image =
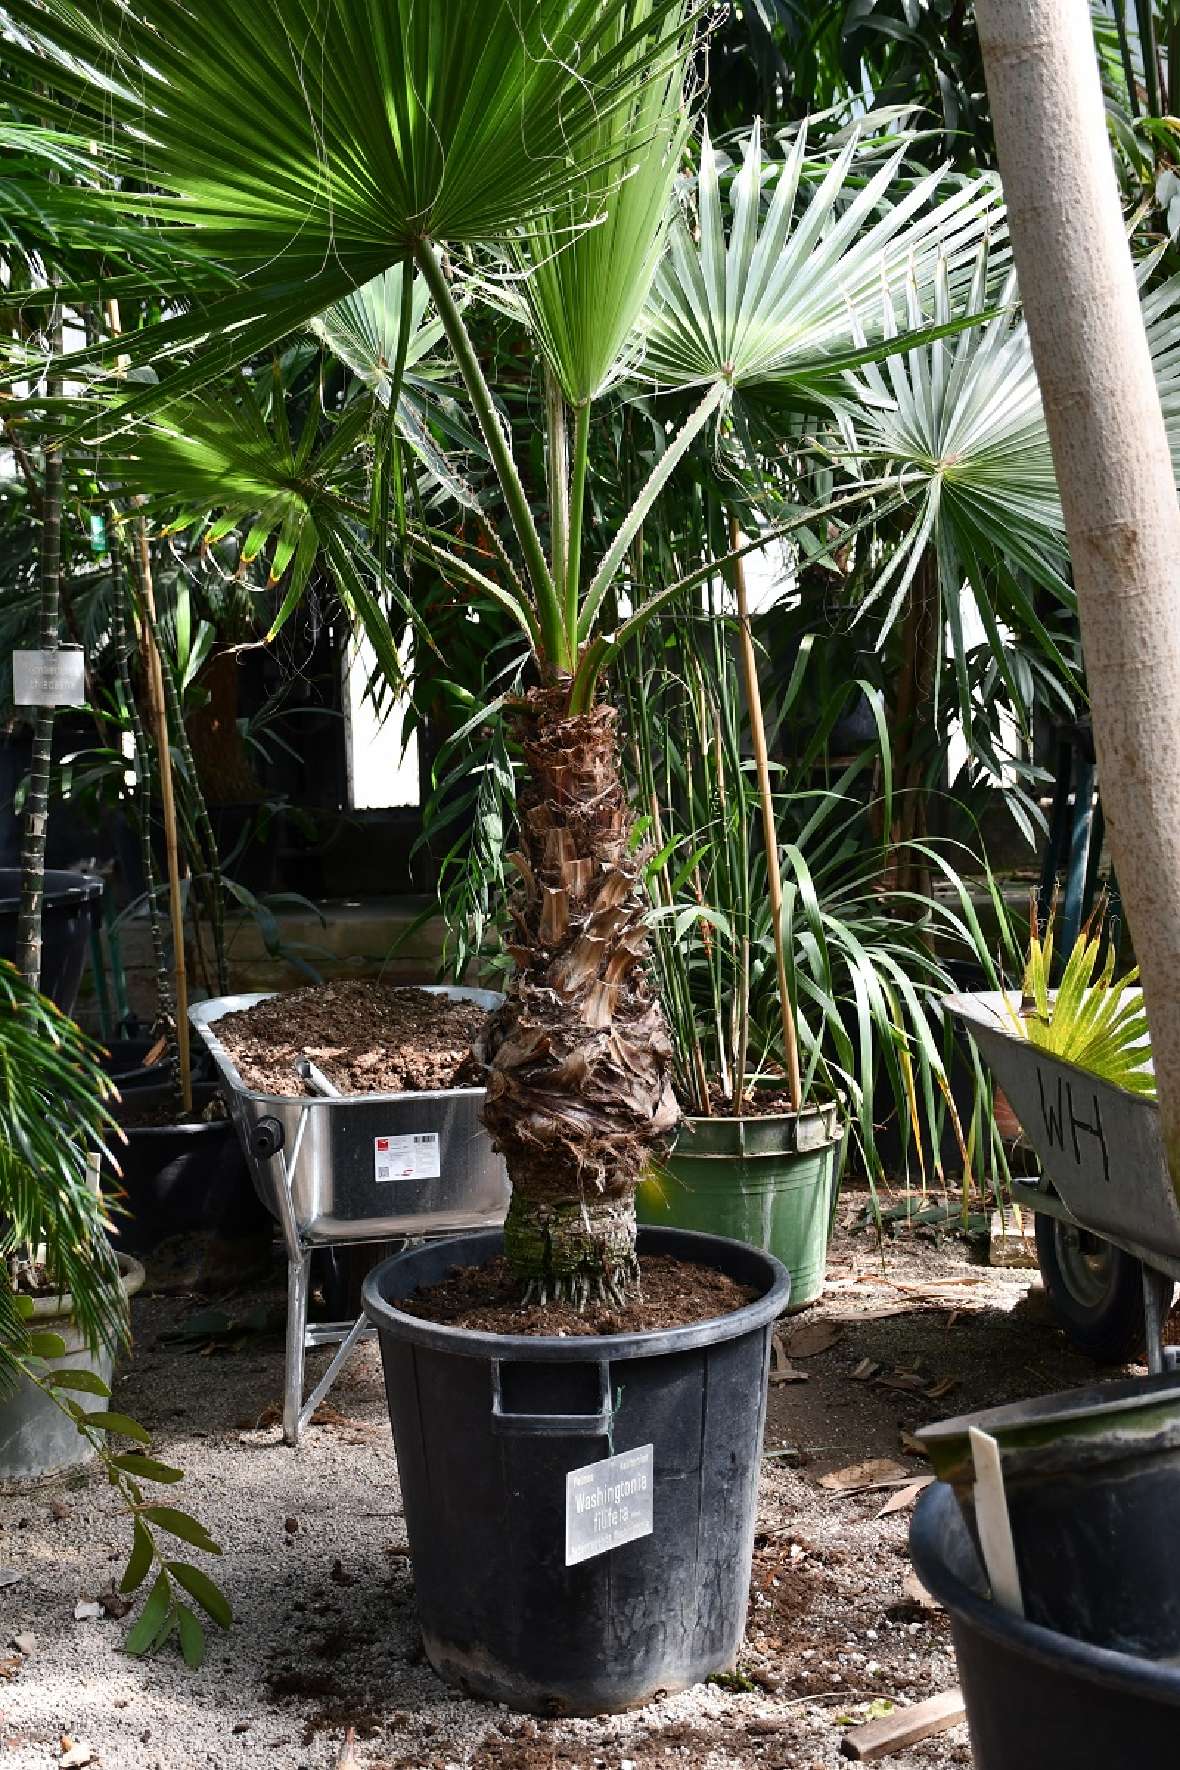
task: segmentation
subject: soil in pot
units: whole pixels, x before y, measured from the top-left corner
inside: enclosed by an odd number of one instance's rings
[[[432,1295],[454,1298],[457,1267],[468,1289],[502,1257],[503,1236],[494,1231],[408,1249],[370,1274],[364,1293],[366,1314],[378,1328],[424,1644],[439,1676],[471,1693],[543,1714],[591,1714],[623,1710],[733,1667],[742,1638],[749,1585],[771,1329],[789,1298],[789,1277],[777,1260],[737,1243],[675,1231],[641,1229],[638,1253],[650,1272],[694,1266],[709,1298],[710,1317],[648,1331],[553,1332],[533,1336],[450,1325],[410,1311]],[[728,1313],[718,1313],[727,1280]]]
[[[755,1299],[756,1291],[721,1272],[695,1263],[658,1255],[648,1255],[640,1259],[640,1293],[621,1306],[605,1302],[590,1303],[584,1310],[558,1303],[521,1304],[519,1280],[514,1279],[505,1260],[495,1259],[486,1265],[457,1268],[452,1275],[402,1303],[405,1312],[436,1323],[491,1333],[534,1336],[553,1335],[604,1335],[642,1332],[688,1325],[730,1313]]]
[[[296,1066],[301,1058],[308,1057],[339,1092],[346,1095],[413,1092],[482,1085],[482,1069],[472,1050],[490,1015],[482,1006],[412,988],[399,988],[374,980],[347,980],[288,992],[218,1018],[216,1032],[248,1089],[270,1094],[300,1096],[312,1091]]]

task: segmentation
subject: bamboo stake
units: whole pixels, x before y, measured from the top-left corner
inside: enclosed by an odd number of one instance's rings
[[[797,1114],[802,1108],[802,1091],[796,1030],[788,987],[785,946],[782,927],[782,888],[763,714],[750,621],[743,559],[733,561],[739,621],[739,653],[757,772],[780,1003],[791,1111]],[[740,546],[740,531],[736,516],[730,515],[730,547],[733,552]]]
[[[141,515],[135,521],[135,537],[141,592],[146,613],[143,638],[150,692],[151,715],[155,725],[169,889],[169,904],[173,946],[173,964],[176,1005],[176,1029],[182,1104],[186,1115],[192,1111],[192,1090],[187,1013],[187,981],[185,959],[183,910],[180,892],[179,850],[171,764],[168,718],[161,657],[155,640],[156,614],[146,523]]]

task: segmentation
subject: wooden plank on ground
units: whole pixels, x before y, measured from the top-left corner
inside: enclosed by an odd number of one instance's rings
[[[888,1715],[877,1718],[850,1730],[841,1741],[841,1752],[845,1757],[862,1762],[875,1761],[889,1756],[938,1733],[945,1732],[965,1719],[965,1711],[961,1691],[956,1687],[915,1705],[897,1709]]]

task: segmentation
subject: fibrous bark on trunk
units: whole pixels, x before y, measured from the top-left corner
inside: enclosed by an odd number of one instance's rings
[[[530,693],[516,712],[527,772],[520,798],[521,853],[513,857],[520,877],[510,905],[516,932],[510,947],[517,967],[490,1033],[486,1124],[507,1162],[513,1193],[504,1235],[507,1259],[532,1298],[620,1296],[637,1281],[634,1189],[650,1159],[663,1149],[680,1116],[671,1084],[672,1052],[660,1005],[651,993],[646,968],[645,899],[639,878],[644,856],[630,843],[631,819],[618,765],[616,712],[607,706],[569,717],[564,689],[537,689]]]

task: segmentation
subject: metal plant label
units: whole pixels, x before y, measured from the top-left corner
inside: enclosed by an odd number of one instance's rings
[[[12,655],[13,685],[13,701],[16,706],[38,708],[81,705],[86,700],[84,654],[81,646],[67,645],[55,650],[15,650]]]
[[[379,1137],[374,1138],[375,1179],[378,1184],[403,1180],[435,1178],[440,1176],[440,1140],[437,1132]]]
[[[615,1548],[653,1533],[653,1506],[654,1488],[653,1445],[636,1448],[568,1472],[566,1480],[566,1566],[573,1566]]]

